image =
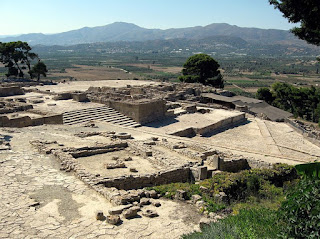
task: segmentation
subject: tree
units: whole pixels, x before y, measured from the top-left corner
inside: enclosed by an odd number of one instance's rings
[[[275,98],[273,97],[272,93],[269,88],[265,87],[261,87],[263,88],[259,88],[256,94],[256,96],[258,99],[266,101],[268,104],[272,104]]]
[[[282,12],[284,17],[285,17],[292,23],[300,23],[300,27],[296,27],[290,30],[293,33],[301,39],[307,41],[308,43],[320,46],[320,4],[319,0],[269,0],[270,4],[274,5],[274,7],[278,9]]]
[[[38,82],[40,81],[40,77],[42,74],[45,78],[46,77],[46,73],[48,72],[46,65],[41,61],[39,60],[37,64],[34,65],[32,69],[31,69],[29,73],[30,73],[31,78],[34,78],[32,77],[37,76],[37,80]]]
[[[224,88],[223,78],[219,70],[220,65],[213,58],[208,55],[204,54],[197,54],[188,58],[183,67],[182,73],[183,75],[179,77],[179,81],[190,83],[200,83],[206,85],[210,85],[215,87]]]
[[[24,77],[24,71],[22,70],[28,69],[28,73],[31,69],[31,60],[32,60],[38,57],[38,55],[34,53],[30,52],[31,51],[31,47],[26,42],[16,41],[18,42],[14,42],[4,43],[0,42],[0,62],[4,64],[8,69],[8,71],[6,75],[8,77],[12,76],[19,77]]]

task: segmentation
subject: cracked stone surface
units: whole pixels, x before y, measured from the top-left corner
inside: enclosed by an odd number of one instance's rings
[[[189,205],[165,200],[159,200],[162,206],[156,209],[160,216],[156,218],[145,218],[140,211],[138,217],[130,220],[124,219],[121,225],[117,226],[111,225],[103,221],[96,221],[95,212],[100,210],[107,214],[109,209],[113,207],[109,202],[70,173],[60,172],[58,163],[53,157],[40,154],[29,144],[30,140],[41,137],[47,133],[44,125],[42,134],[32,134],[26,129],[13,131],[9,133],[12,137],[10,143],[13,150],[0,151],[0,238],[119,238],[178,238],[183,234],[199,229],[198,225],[200,218]],[[0,129],[0,133],[9,134],[4,130]],[[151,204],[145,208],[155,209]]]

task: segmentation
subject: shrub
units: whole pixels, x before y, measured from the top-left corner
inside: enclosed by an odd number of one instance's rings
[[[275,223],[277,220],[277,215],[276,211],[268,209],[262,208],[256,209],[246,209],[240,210],[239,214],[232,216],[230,216],[215,223],[213,223],[203,229],[202,232],[197,232],[187,235],[185,235],[181,238],[188,239],[195,239],[199,238],[204,239],[208,238],[221,239],[229,238],[230,239],[237,239],[250,238],[254,239],[267,238],[276,238],[280,232],[282,228],[280,224]]]
[[[320,180],[318,179],[306,178],[301,180],[294,188],[290,190],[287,196],[287,200],[283,202],[279,211],[279,216],[282,222],[286,223],[282,235],[285,238],[320,238]]]

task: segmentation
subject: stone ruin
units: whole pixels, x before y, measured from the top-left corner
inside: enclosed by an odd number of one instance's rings
[[[62,124],[62,114],[57,114],[50,112],[41,112],[33,109],[33,103],[39,103],[34,100],[28,100],[22,96],[21,98],[9,99],[3,98],[2,100],[0,97],[0,127],[21,127],[34,126],[46,124]],[[19,92],[22,92],[21,88]],[[10,89],[9,92],[13,92]]]
[[[72,172],[82,181],[102,195],[114,205],[106,217],[107,221],[112,224],[116,224],[120,222],[120,213],[125,218],[134,218],[138,211],[142,210],[142,215],[149,217],[156,217],[158,212],[143,208],[147,205],[152,204],[157,207],[162,206],[157,200],[160,196],[155,191],[146,189],[147,187],[178,182],[191,182],[206,179],[211,177],[216,173],[220,171],[236,172],[253,167],[268,167],[272,166],[264,163],[248,159],[228,153],[223,153],[208,147],[195,144],[188,144],[184,142],[171,142],[164,138],[153,137],[147,140],[136,140],[126,133],[106,132],[93,131],[91,132],[83,132],[75,134],[74,137],[85,138],[95,136],[102,136],[110,139],[111,143],[106,144],[96,143],[95,146],[75,147],[69,147],[56,141],[29,141],[33,146],[37,148],[40,153],[54,155],[60,163],[61,167],[60,169],[67,172]],[[90,167],[84,163],[89,157],[99,157],[110,163],[102,163],[99,165],[101,173],[97,173]],[[153,169],[151,173],[148,169],[144,170],[141,166],[141,160],[152,165]],[[192,198],[195,205],[202,208],[204,205],[200,199]],[[176,199],[184,200],[183,192],[177,192]],[[119,175],[113,174],[116,170],[128,173]],[[97,214],[97,218],[101,218],[105,215]],[[172,153],[163,153],[171,150]]]
[[[137,212],[142,210],[142,215],[148,217],[158,217],[157,211],[146,209],[146,205],[152,204],[156,207],[162,206],[157,199],[161,196],[152,190],[147,187],[178,182],[194,182],[210,178],[215,174],[221,171],[236,172],[254,167],[270,167],[270,165],[263,162],[250,159],[228,153],[222,153],[204,145],[190,144],[183,142],[169,141],[165,138],[152,137],[147,140],[134,140],[129,133],[89,131],[76,134],[72,137],[83,138],[98,136],[110,139],[110,143],[97,143],[93,146],[69,147],[57,141],[45,141],[37,140],[29,142],[41,153],[54,155],[60,163],[60,169],[67,172],[71,172],[86,184],[111,202],[114,206],[105,217],[102,212],[97,212],[96,216],[97,220],[106,220],[111,224],[119,224],[121,220],[120,215],[126,218],[133,218],[137,216]],[[100,87],[91,87],[85,92],[70,92],[56,93],[48,91],[40,91],[36,89],[26,89],[27,92],[34,92],[50,96],[54,101],[71,99],[78,102],[91,102],[104,104],[131,118],[138,123],[145,124],[155,121],[160,121],[167,117],[175,117],[180,115],[197,113],[206,114],[211,112],[210,108],[200,103],[202,92],[212,92],[213,88],[195,84],[161,84],[156,86],[142,87],[129,86],[122,88]],[[35,126],[45,124],[64,124],[63,114],[35,110],[33,106],[42,102],[45,98],[28,99],[22,96],[13,98],[0,98],[0,127],[18,127]],[[210,132],[238,124],[246,120],[244,113],[240,113],[202,127],[190,127],[169,133],[173,136],[188,137],[194,135],[205,135]],[[15,87],[0,91],[3,96],[19,95],[25,92],[20,88]],[[205,203],[194,195],[191,201],[199,208],[204,207]],[[10,149],[10,144],[0,137],[0,149]],[[182,200],[186,199],[185,192],[177,192],[175,199]],[[87,159],[93,159],[97,164],[96,168],[88,166]],[[94,128],[94,123],[87,122],[88,127]],[[220,195],[222,199],[225,195]]]

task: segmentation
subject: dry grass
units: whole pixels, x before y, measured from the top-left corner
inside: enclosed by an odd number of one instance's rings
[[[137,67],[142,68],[149,68],[153,70],[162,72],[176,74],[181,73],[182,69],[182,67],[165,67],[157,65],[147,64],[128,64],[128,65]]]
[[[110,80],[123,79],[127,79],[129,80],[134,78],[137,77],[136,75],[131,73],[127,73],[121,69],[117,68],[112,68],[105,66],[95,66],[77,65],[73,65],[78,68],[67,68],[65,73],[56,72],[52,72],[47,76],[55,77],[59,77],[62,79],[68,78],[72,77],[78,80],[84,81],[89,80]]]

